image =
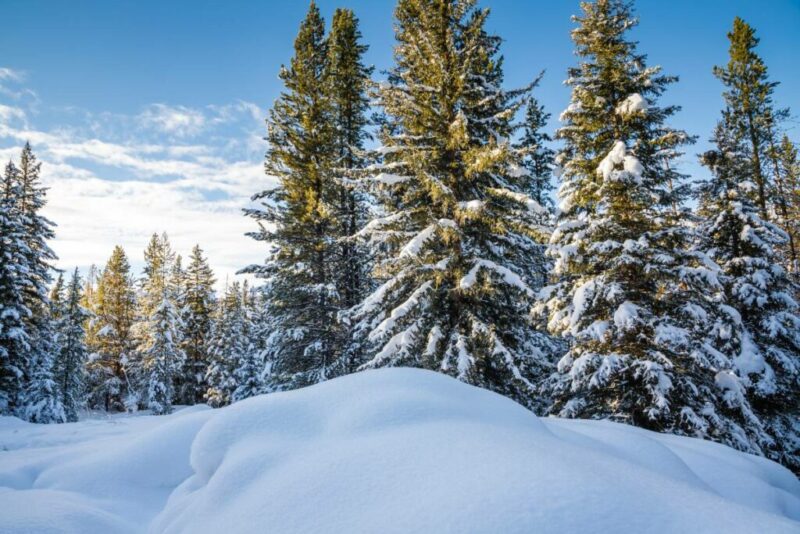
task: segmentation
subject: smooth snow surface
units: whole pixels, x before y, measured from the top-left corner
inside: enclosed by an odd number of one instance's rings
[[[31,425],[9,417],[0,420],[0,532],[152,533],[325,532],[525,533],[562,532],[800,533],[800,482],[790,472],[772,462],[700,440],[657,434],[618,424],[595,421],[540,419],[510,400],[432,372],[406,369],[386,369],[359,373],[298,391],[255,397],[217,411],[193,407],[168,416],[117,417],[62,425]]]

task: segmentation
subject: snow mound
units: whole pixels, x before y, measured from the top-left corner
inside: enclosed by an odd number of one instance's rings
[[[34,435],[44,427],[0,419],[0,449],[15,449],[0,452],[0,532],[148,532],[155,533],[324,532],[504,532],[684,532],[787,533],[800,531],[800,481],[780,465],[709,442],[654,433],[610,422],[540,419],[508,399],[432,372],[407,369],[385,369],[364,372],[296,391],[256,397],[217,411],[187,410],[165,417],[136,417],[47,427],[47,435]]]

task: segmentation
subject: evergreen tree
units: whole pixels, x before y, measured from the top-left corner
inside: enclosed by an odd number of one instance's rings
[[[787,235],[788,239],[784,248],[787,269],[792,273],[796,284],[800,284],[800,163],[797,149],[785,134],[780,144],[773,152],[776,163],[776,186],[779,221]]]
[[[533,179],[522,165],[525,151],[509,141],[520,126],[512,121],[530,89],[504,91],[499,38],[488,34],[484,27],[489,10],[477,9],[472,0],[400,0],[396,9],[395,66],[378,94],[388,118],[381,132],[383,162],[374,166],[378,174],[371,179],[385,215],[371,221],[361,232],[382,255],[374,275],[384,283],[348,314],[356,339],[367,340],[367,355],[360,367],[413,366],[436,370],[507,395],[532,408],[538,405],[535,382],[549,371],[553,340],[531,327],[527,315],[538,287],[530,275],[544,259],[540,253],[543,234],[531,223],[531,216],[545,210],[529,196]]]
[[[63,273],[59,271],[56,281],[49,293],[50,315],[51,321],[58,322],[63,315],[65,304],[65,291]]]
[[[530,174],[531,188],[529,194],[531,198],[544,207],[551,208],[553,204],[550,194],[554,187],[551,182],[552,170],[554,165],[555,151],[546,145],[552,141],[551,136],[542,131],[546,126],[550,116],[538,102],[535,98],[531,97],[527,106],[523,134],[519,144],[526,150],[526,156],[523,165]]]
[[[787,115],[787,111],[775,109],[772,97],[774,90],[778,83],[769,80],[767,68],[755,49],[759,42],[754,29],[740,18],[736,16],[732,30],[728,35],[730,44],[728,64],[724,67],[718,66],[714,68],[714,74],[725,86],[726,90],[723,94],[730,116],[728,120],[730,128],[734,128],[746,143],[747,159],[752,168],[751,175],[757,189],[756,200],[762,219],[767,219],[771,185],[765,165],[773,139],[775,123]]]
[[[745,428],[749,437],[748,447],[739,447],[750,452],[765,455],[783,463],[796,471],[800,469],[800,434],[797,429],[800,412],[797,400],[800,396],[800,316],[797,303],[792,296],[792,284],[785,269],[780,265],[777,248],[786,242],[787,236],[778,226],[762,219],[758,206],[759,192],[744,132],[736,126],[735,112],[727,110],[713,138],[718,148],[703,155],[703,163],[711,169],[714,177],[700,188],[701,213],[705,216],[700,229],[710,256],[721,266],[727,304],[732,307],[728,345],[722,348],[733,360],[735,373],[719,384],[738,404],[744,396],[755,411],[752,424]]]
[[[333,175],[333,151],[332,102],[328,94],[327,65],[328,49],[324,34],[324,22],[316,5],[312,2],[295,41],[293,57],[289,66],[281,69],[280,78],[286,87],[275,103],[268,119],[268,135],[269,147],[266,159],[266,173],[277,178],[280,186],[255,195],[252,200],[261,200],[263,209],[246,210],[248,214],[259,222],[260,231],[249,235],[258,240],[270,242],[272,249],[266,265],[244,269],[269,280],[269,305],[274,315],[275,332],[266,351],[274,364],[272,381],[277,388],[292,388],[316,382],[328,376],[328,368],[335,356],[338,334],[336,319],[339,297],[333,272],[339,244],[334,202],[339,199],[341,190]]]
[[[332,201],[332,211],[338,225],[338,247],[335,251],[332,273],[338,299],[337,308],[342,311],[353,307],[362,300],[370,289],[370,277],[371,263],[368,249],[354,237],[364,225],[368,215],[363,191],[355,187],[357,177],[362,174],[367,164],[364,149],[364,141],[370,137],[367,132],[369,103],[367,91],[373,69],[365,66],[362,59],[368,48],[363,42],[357,19],[351,10],[337,9],[334,14],[328,44],[327,78],[332,109],[334,165],[338,183]],[[350,342],[350,331],[343,327],[341,334],[343,338],[341,352],[327,375],[334,376],[354,371],[352,363],[358,360],[359,344]]]
[[[185,404],[201,403],[207,388],[205,380],[209,357],[209,339],[211,334],[212,318],[216,304],[214,289],[215,279],[212,271],[200,247],[196,245],[192,250],[189,263],[185,272],[183,293],[184,301],[182,317],[183,325],[182,348],[186,356],[183,372],[183,388],[180,397]]]
[[[91,314],[81,304],[81,280],[77,268],[73,274],[62,302],[61,311],[57,321],[58,341],[59,351],[55,363],[54,374],[67,422],[73,422],[78,420],[77,413],[79,408],[85,404],[86,393],[85,374],[84,366],[88,357],[88,350],[86,345],[84,328]]]
[[[246,280],[242,288],[242,328],[244,339],[244,350],[238,355],[239,359],[235,363],[233,378],[236,386],[231,395],[231,403],[257,395],[264,392],[263,373],[264,369],[263,352],[258,349],[259,340],[256,336],[255,320],[258,309],[264,309],[263,303],[258,302],[257,293],[249,287]]]
[[[95,316],[92,327],[96,344],[87,364],[90,388],[90,402],[92,406],[101,407],[108,411],[124,409],[133,405],[136,392],[127,374],[129,363],[133,358],[135,347],[132,329],[136,313],[136,297],[129,263],[123,248],[116,246],[99,278],[94,297],[96,305],[94,310]]]
[[[579,25],[572,33],[580,63],[569,70],[568,83],[572,88],[572,102],[561,117],[565,124],[557,134],[565,143],[558,160],[563,169],[559,193],[560,215],[550,243],[558,282],[547,290],[550,329],[572,341],[572,346],[560,362],[549,388],[554,397],[553,413],[568,417],[607,418],[658,430],[709,438],[744,448],[740,424],[747,416],[747,406],[729,407],[717,383],[733,366],[727,357],[715,349],[716,337],[723,336],[727,316],[718,309],[721,289],[717,267],[701,253],[690,248],[694,237],[685,221],[691,220],[683,204],[689,189],[672,165],[681,146],[691,141],[684,132],[670,128],[665,122],[678,108],[658,106],[657,101],[674,78],[661,74],[659,67],[647,67],[634,42],[626,40],[626,32],[636,24],[628,3],[621,0],[599,0],[580,4],[584,14],[573,18]],[[709,337],[709,329],[720,334]]]
[[[217,313],[210,342],[210,359],[206,376],[208,387],[205,398],[210,406],[217,407],[226,405],[232,402],[233,394],[237,387],[236,378],[237,367],[243,359],[247,346],[243,313],[242,293],[238,281],[226,287],[225,295]]]
[[[96,266],[93,264],[88,269],[82,290],[80,304],[89,313],[84,326],[86,346],[90,356],[96,352],[99,346],[97,337],[98,327],[97,315],[98,305],[97,298],[98,296],[97,289],[100,273]]]
[[[17,183],[13,190],[17,193],[16,209],[22,229],[22,241],[24,245],[20,255],[25,259],[18,267],[22,275],[23,300],[28,313],[23,318],[23,327],[27,333],[27,350],[24,355],[23,371],[25,384],[25,391],[17,409],[22,417],[35,422],[63,422],[64,414],[52,379],[53,363],[57,348],[50,318],[50,307],[47,288],[52,283],[50,262],[57,258],[46,242],[55,236],[53,229],[55,225],[40,213],[45,206],[47,188],[41,184],[41,164],[33,153],[31,145],[27,142],[21,152],[18,171],[10,177]]]
[[[161,237],[154,233],[145,251],[145,263],[139,314],[141,321],[138,325],[138,351],[140,359],[135,366],[131,366],[146,392],[144,396],[146,405],[154,414],[170,414],[175,395],[174,386],[177,374],[184,364],[185,356],[181,347],[181,333],[182,322],[176,305],[181,279],[180,268],[175,269],[175,257],[165,233]]]
[[[21,395],[24,384],[25,356],[29,349],[29,333],[23,324],[30,314],[24,299],[26,265],[24,233],[19,206],[19,182],[17,178],[18,170],[11,161],[4,170],[2,194],[0,201],[0,414],[7,415],[14,413]]]

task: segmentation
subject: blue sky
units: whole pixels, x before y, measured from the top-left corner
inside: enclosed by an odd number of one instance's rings
[[[64,268],[105,262],[114,244],[124,245],[137,267],[145,242],[152,231],[168,231],[177,250],[185,253],[197,241],[206,249],[221,279],[250,262],[261,260],[265,250],[242,235],[253,226],[239,212],[250,194],[270,183],[262,173],[264,115],[281,88],[276,73],[291,55],[293,37],[308,5],[307,1],[96,1],[3,0],[0,6],[3,28],[0,40],[0,158],[15,156],[23,140],[29,138],[45,163],[45,176],[52,189],[48,215],[60,225],[54,246]],[[702,177],[693,155],[702,150],[721,108],[720,84],[711,76],[711,66],[727,61],[727,33],[736,14],[755,26],[762,40],[759,51],[768,64],[772,78],[783,82],[776,92],[777,102],[800,113],[800,0],[639,0],[636,5],[641,24],[633,33],[649,60],[681,78],[664,99],[684,107],[672,123],[701,138],[681,163],[686,171]],[[567,67],[573,64],[570,15],[578,11],[577,0],[530,1],[486,0],[480,4],[491,8],[490,29],[502,36],[508,85],[522,85],[543,69],[547,72],[536,94],[555,118],[566,105],[570,94],[562,82]],[[367,59],[380,71],[391,66],[393,1],[325,0],[318,2],[327,20],[336,6],[351,7],[361,19],[364,38],[370,49]],[[791,137],[800,142],[798,122],[789,123]]]

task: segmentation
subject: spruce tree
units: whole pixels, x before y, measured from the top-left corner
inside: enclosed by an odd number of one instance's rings
[[[24,300],[26,263],[24,233],[19,206],[19,183],[17,178],[18,170],[11,161],[5,169],[0,200],[0,414],[7,415],[14,413],[21,395],[24,384],[25,356],[29,349],[29,334],[23,323],[31,313]]]
[[[63,274],[60,270],[49,295],[50,313],[50,319],[55,322],[59,321],[64,312],[65,300],[65,288],[64,283]]]
[[[22,241],[24,245],[21,255],[25,261],[18,267],[22,276],[23,300],[28,312],[23,319],[23,326],[27,333],[27,350],[24,356],[24,372],[25,390],[17,408],[19,414],[26,419],[37,422],[63,422],[64,416],[52,378],[53,364],[57,348],[50,318],[48,288],[52,280],[50,262],[57,259],[47,242],[55,236],[53,229],[55,225],[40,213],[46,203],[47,188],[41,184],[41,164],[34,154],[30,144],[26,143],[21,152],[18,170],[11,179],[16,181],[16,209],[22,229]]]
[[[412,366],[436,370],[511,397],[528,406],[537,407],[536,381],[549,372],[553,343],[547,335],[530,327],[528,312],[538,288],[530,273],[538,270],[543,232],[532,223],[532,215],[543,213],[545,209],[528,196],[532,188],[532,177],[522,165],[525,151],[509,141],[520,125],[513,121],[529,90],[503,90],[502,60],[499,56],[500,39],[484,30],[489,10],[477,8],[472,0],[401,0],[396,7],[395,65],[377,96],[388,118],[381,131],[383,161],[371,167],[377,172],[371,179],[385,215],[370,221],[361,232],[381,257],[374,275],[384,283],[348,314],[356,338],[368,341],[361,367]]]
[[[91,314],[81,305],[82,283],[78,270],[76,268],[66,290],[61,308],[61,314],[57,322],[59,352],[56,358],[54,374],[67,422],[73,422],[78,420],[78,410],[85,404],[86,396],[86,380],[84,367],[88,358],[88,350],[86,344],[85,326]]]
[[[653,429],[710,438],[746,449],[739,422],[747,418],[747,407],[729,408],[717,383],[720,373],[729,373],[733,363],[715,348],[707,331],[722,332],[727,319],[718,306],[722,288],[717,276],[719,270],[705,255],[690,248],[694,238],[684,200],[689,192],[683,176],[673,169],[681,147],[692,140],[684,133],[665,124],[678,108],[658,106],[658,99],[676,78],[662,74],[659,67],[646,67],[646,58],[625,35],[638,22],[631,15],[630,4],[621,0],[601,0],[581,3],[582,15],[573,18],[579,26],[571,32],[581,62],[567,74],[573,97],[561,120],[565,123],[556,135],[565,142],[558,160],[563,169],[559,191],[560,215],[550,243],[557,283],[546,291],[550,330],[567,338],[572,344],[549,384],[555,402],[551,412],[565,417],[608,418]]]
[[[145,251],[145,260],[139,316],[141,322],[137,325],[138,335],[138,350],[139,359],[135,366],[131,366],[142,388],[145,405],[155,414],[166,414],[171,412],[175,395],[174,386],[177,374],[184,364],[185,357],[181,345],[181,329],[182,323],[176,303],[179,293],[181,270],[175,268],[175,257],[166,234],[159,236],[154,233]]]
[[[800,467],[800,435],[797,430],[800,413],[797,401],[800,396],[800,310],[792,295],[794,289],[786,271],[780,264],[777,248],[787,241],[788,236],[776,225],[764,220],[760,215],[759,194],[746,133],[737,127],[735,112],[727,109],[714,135],[716,149],[703,155],[702,162],[712,170],[713,177],[700,188],[700,211],[704,218],[700,228],[705,248],[721,267],[727,305],[732,308],[727,347],[721,347],[733,360],[735,373],[719,385],[738,402],[740,397],[745,397],[754,410],[753,423],[745,427],[749,440],[749,447],[743,449],[775,459],[797,471]]]
[[[370,137],[367,131],[369,103],[367,94],[373,69],[365,66],[362,59],[368,48],[363,42],[357,19],[351,10],[337,8],[333,17],[328,43],[327,81],[332,106],[334,165],[337,182],[332,201],[332,210],[337,222],[338,247],[335,251],[332,273],[336,290],[338,310],[347,310],[360,302],[371,288],[369,250],[354,237],[367,221],[367,203],[362,189],[356,187],[357,180],[367,165],[363,142]],[[342,328],[341,334],[343,338],[341,352],[327,376],[334,376],[354,371],[353,362],[358,360],[359,343],[352,343],[348,328]]]
[[[775,132],[775,123],[787,114],[786,110],[775,109],[772,96],[777,83],[769,80],[767,68],[761,57],[754,51],[759,42],[752,27],[737,16],[734,21],[732,31],[727,34],[730,42],[728,65],[714,67],[714,74],[725,86],[724,98],[729,112],[729,127],[737,130],[745,143],[743,147],[746,151],[748,161],[752,168],[750,174],[757,189],[756,200],[762,220],[769,217],[769,198],[771,191],[770,177],[766,170],[766,163]]]
[[[275,389],[291,388],[317,382],[328,376],[330,364],[334,359],[339,336],[336,315],[339,310],[337,290],[334,273],[339,242],[336,238],[339,232],[333,202],[339,199],[340,188],[333,176],[333,150],[332,104],[327,89],[327,45],[324,33],[324,22],[316,5],[313,1],[294,43],[294,55],[288,67],[282,68],[280,76],[285,88],[273,106],[268,119],[268,150],[265,167],[268,174],[278,179],[279,187],[256,194],[252,200],[261,200],[263,209],[246,210],[258,222],[260,230],[250,236],[272,244],[267,264],[244,269],[269,280],[268,304],[274,315],[275,333],[270,338],[267,356],[273,363],[273,382]]]
[[[126,254],[121,247],[116,246],[99,278],[95,294],[95,317],[92,322],[96,343],[87,365],[90,387],[90,404],[95,407],[101,407],[108,411],[124,409],[134,403],[136,391],[127,374],[129,363],[134,359],[135,345],[132,329],[136,315],[136,299],[130,267]]]
[[[209,357],[209,340],[211,333],[212,319],[216,303],[214,288],[215,280],[213,273],[198,244],[192,250],[184,278],[183,298],[184,302],[182,317],[183,324],[182,347],[186,357],[182,374],[184,387],[180,395],[182,402],[190,405],[202,402],[206,389],[205,378]]]
[[[786,266],[792,275],[796,284],[800,284],[800,162],[797,149],[788,137],[784,135],[779,146],[774,149],[773,156],[776,161],[776,190],[777,196],[776,203],[778,208],[779,222],[787,235],[788,239],[784,247],[784,255],[786,259]]]
[[[215,408],[229,404],[237,387],[236,376],[237,367],[242,361],[247,348],[247,344],[244,321],[244,314],[241,287],[237,281],[226,288],[224,297],[218,309],[209,346],[210,350],[210,358],[206,378],[208,386],[205,396],[207,403]]]
[[[552,172],[554,164],[555,151],[547,145],[552,142],[551,136],[542,130],[546,127],[550,116],[538,102],[535,98],[531,97],[527,103],[523,134],[520,141],[521,147],[525,149],[526,155],[523,165],[530,174],[531,188],[529,194],[533,200],[545,207],[552,208],[553,202],[550,195],[554,187],[551,182]]]
[[[255,322],[258,317],[258,310],[264,310],[263,303],[259,302],[257,292],[245,281],[242,287],[242,311],[241,316],[244,345],[244,350],[238,354],[238,359],[234,364],[233,378],[235,383],[235,388],[231,394],[231,403],[257,395],[265,391],[263,379],[264,372],[263,351],[258,349],[259,341]]]

